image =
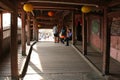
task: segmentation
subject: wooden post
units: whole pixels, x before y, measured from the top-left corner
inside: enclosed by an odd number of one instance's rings
[[[21,36],[22,48],[22,55],[25,56],[26,54],[26,38],[25,25],[25,13],[26,12],[22,11],[22,16],[21,14],[22,21],[22,25]]]
[[[86,19],[87,19],[87,24],[86,22],[87,28],[87,46],[90,42],[90,29],[91,31],[90,26],[90,21],[89,14]]]
[[[37,24],[35,18],[33,20],[33,39],[37,41],[38,41],[38,31]]]
[[[73,9],[72,14],[72,44],[75,45],[75,13]]]
[[[31,13],[27,12],[27,45],[30,45],[31,31],[30,26],[30,14]]]
[[[37,23],[36,26],[36,41],[38,41],[38,38],[39,30],[37,26]]]
[[[16,10],[12,12],[11,15],[11,42],[10,46],[11,56],[11,74],[12,80],[18,80],[18,54],[17,51],[18,53],[17,49],[18,47],[17,43],[18,45],[17,40],[18,42],[17,37],[17,10]]]
[[[108,26],[107,12],[107,8],[104,8],[104,20],[103,18],[104,22],[104,30],[103,28],[104,32],[104,41],[103,42],[104,46],[103,57],[103,74],[105,75],[109,74],[109,70],[110,60],[110,28],[112,27]]]
[[[0,56],[3,52],[3,31],[2,18],[2,12],[0,12]]]
[[[85,23],[85,15],[86,14],[82,13],[82,44],[83,54],[86,55],[87,55],[87,27]]]
[[[36,40],[36,37],[35,26],[36,28],[35,23],[35,18],[33,18],[33,40]]]

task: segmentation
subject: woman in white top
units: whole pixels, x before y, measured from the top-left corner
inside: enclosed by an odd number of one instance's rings
[[[59,34],[58,33],[58,28],[56,24],[53,28],[54,41],[56,43],[58,43],[58,38]]]

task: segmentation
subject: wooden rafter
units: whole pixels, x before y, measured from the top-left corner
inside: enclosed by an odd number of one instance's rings
[[[8,0],[0,0],[0,7],[1,7],[6,10],[10,11],[14,11],[15,9],[14,4],[15,6],[16,2],[12,2],[11,0],[11,2]]]

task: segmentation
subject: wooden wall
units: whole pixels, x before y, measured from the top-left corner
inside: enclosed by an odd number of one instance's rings
[[[101,34],[103,33],[102,30],[102,19],[98,16],[90,16],[90,25],[89,23],[90,27],[90,31],[89,29],[90,33],[89,35],[90,37],[90,44],[97,50],[101,52],[103,52],[102,45],[103,47],[102,43],[104,42],[102,42],[104,37],[105,36]],[[111,43],[110,50],[110,56],[114,59],[120,62],[120,17],[116,17],[118,18],[113,18],[112,24],[111,27],[111,42],[110,45]],[[94,27],[97,26],[99,27]]]
[[[0,57],[5,55],[9,53],[10,49],[10,30],[8,29],[9,30],[4,30],[3,33],[3,52],[0,56]],[[20,34],[21,30],[19,28],[18,33],[18,40],[19,44],[21,40],[21,35]]]
[[[111,54],[110,52],[111,57],[115,59],[120,62],[120,17],[116,18],[113,18],[112,22],[111,31]]]

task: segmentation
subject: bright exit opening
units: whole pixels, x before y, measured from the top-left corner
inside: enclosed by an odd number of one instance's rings
[[[39,41],[54,41],[54,38],[52,29],[39,29],[39,33],[38,37]]]

